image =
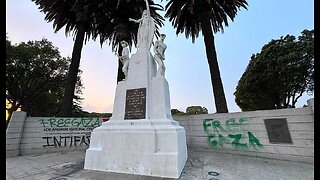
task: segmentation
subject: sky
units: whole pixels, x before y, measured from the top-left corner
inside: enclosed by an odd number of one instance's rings
[[[242,8],[238,12],[233,22],[229,19],[229,26],[224,28],[224,32],[216,32],[215,37],[215,44],[222,82],[224,87],[229,112],[240,112],[241,110],[235,102],[234,94],[237,84],[249,62],[252,54],[260,53],[262,47],[273,39],[277,39],[288,34],[298,37],[304,29],[314,29],[314,0],[247,0],[249,5],[247,10]],[[209,70],[207,62],[203,37],[201,33],[194,43],[182,34],[176,35],[175,30],[167,18],[164,26],[160,28],[160,33],[166,34],[165,44],[167,45],[165,64],[166,68],[165,76],[169,84],[170,93],[171,109],[177,109],[184,112],[188,106],[199,106],[206,107],[211,114],[216,112]],[[116,86],[117,68],[117,58],[106,42],[101,48],[99,41],[90,40],[84,44],[81,57],[80,68],[83,72],[81,76],[84,87],[82,96],[82,109],[89,112],[112,112]],[[6,9],[6,30],[8,38],[13,44],[23,42],[39,40],[45,38],[52,42],[54,46],[58,48],[63,57],[71,57],[74,42],[72,36],[66,36],[64,28],[54,34],[52,22],[48,23],[44,20],[45,16],[31,0],[7,0]],[[313,95],[304,94],[297,102],[296,107],[302,107]],[[166,1],[154,0],[154,2],[159,3],[165,6]],[[137,49],[133,48],[131,54],[135,53]],[[162,16],[165,12],[159,12]]]

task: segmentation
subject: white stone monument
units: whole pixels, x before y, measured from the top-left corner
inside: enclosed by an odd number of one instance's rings
[[[139,27],[139,31],[144,31],[138,38],[138,50],[129,60],[128,73],[126,79],[118,83],[116,91],[112,116],[108,122],[104,122],[100,127],[94,129],[91,135],[90,146],[86,152],[84,168],[90,170],[94,170],[141,175],[174,178],[179,178],[186,162],[187,158],[186,136],[184,128],[180,126],[171,116],[169,89],[168,83],[164,76],[156,76],[157,69],[155,61],[150,51],[152,41],[155,29],[154,24],[149,12],[147,0],[147,9],[140,20],[130,20],[140,23]],[[146,32],[147,28],[150,31]]]

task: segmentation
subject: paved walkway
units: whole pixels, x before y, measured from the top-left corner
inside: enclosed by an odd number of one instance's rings
[[[188,154],[189,157],[182,174],[179,180],[303,180],[310,180],[314,179],[314,165],[310,164],[260,158],[210,152],[199,152],[189,151]],[[10,179],[14,180],[18,179],[29,180],[43,180],[47,179],[54,180],[140,180],[156,180],[165,179],[169,180],[168,178],[164,178],[143,176],[95,171],[83,170],[85,151],[75,151],[73,152],[49,153],[48,154],[23,156],[7,158],[6,161],[6,179]]]

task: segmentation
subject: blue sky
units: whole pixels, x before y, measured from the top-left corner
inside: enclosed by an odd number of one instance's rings
[[[252,54],[260,52],[262,47],[273,39],[277,39],[288,34],[298,36],[305,28],[310,30],[314,28],[314,0],[270,0],[266,1],[258,0],[247,0],[249,5],[247,10],[242,8],[238,13],[234,21],[229,20],[229,26],[224,28],[224,33],[219,32],[215,34],[215,43],[220,71],[228,106],[230,112],[237,112],[241,111],[235,102],[233,94],[238,82],[245,70]],[[206,107],[210,113],[216,113],[210,77],[202,34],[200,33],[194,44],[190,39],[186,39],[183,34],[176,35],[170,23],[167,18],[164,26],[159,31],[167,35],[165,42],[167,46],[165,63],[166,67],[166,78],[168,81],[170,90],[171,108],[179,109],[181,111],[185,111],[188,106],[197,105]],[[99,41],[95,42],[91,40],[84,45],[81,60],[80,69],[83,70],[82,76],[82,80],[85,87],[82,97],[84,98],[82,105],[84,109],[89,112],[112,112],[113,103],[116,85],[117,67],[117,58],[106,43],[101,47]],[[53,32],[52,23],[47,23],[44,19],[44,14],[38,10],[34,3],[29,0],[7,0],[6,32],[10,40],[14,43],[25,42],[31,40],[40,40],[45,37],[55,45],[64,57],[71,57],[73,45],[73,38],[70,36],[66,37],[63,29],[56,33]],[[306,100],[313,97],[305,94],[298,100],[297,107],[301,107],[306,104]],[[131,54],[136,53],[135,49],[132,49]],[[160,3],[164,6],[166,1]],[[160,2],[160,0],[155,0],[155,2]]]

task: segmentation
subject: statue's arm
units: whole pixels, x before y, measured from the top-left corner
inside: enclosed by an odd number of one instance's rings
[[[158,51],[158,45],[159,45],[158,41],[159,40],[155,41],[153,51],[154,49],[154,53],[156,54],[160,53]]]
[[[148,11],[150,16],[151,16],[150,13],[149,5],[148,0],[145,0],[146,4],[147,11]]]
[[[121,56],[117,54],[116,54],[118,58],[121,62],[123,64],[124,63],[123,60],[122,56]]]
[[[132,21],[136,23],[140,23],[142,20],[142,18],[137,20],[130,18],[129,17],[129,21]]]

